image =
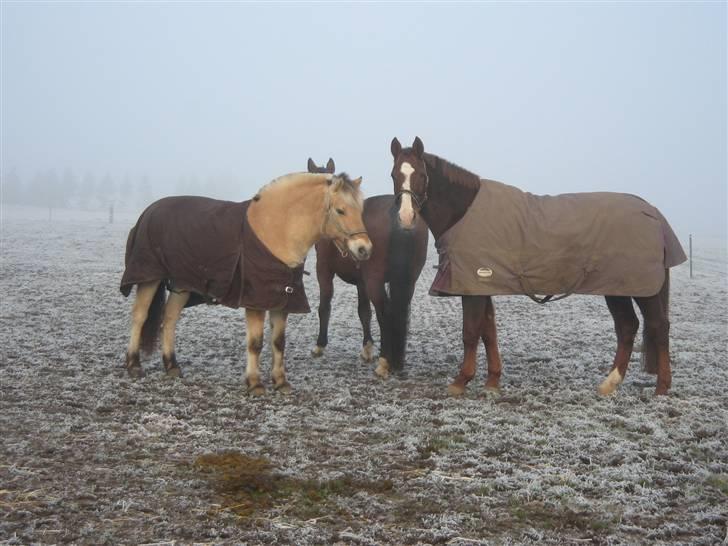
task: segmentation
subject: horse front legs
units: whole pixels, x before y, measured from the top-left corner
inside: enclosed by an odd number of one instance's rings
[[[247,358],[245,378],[248,392],[252,395],[259,396],[265,394],[265,388],[261,382],[260,363],[260,356],[263,346],[265,311],[246,309],[246,330]],[[285,333],[288,314],[282,311],[270,311],[271,335],[271,349],[273,357],[272,376],[274,389],[284,394],[292,393],[292,389],[286,378],[285,373],[284,355],[285,351]]]
[[[368,363],[373,361],[374,357],[374,345],[371,333],[371,322],[372,312],[366,286],[362,279],[357,285],[358,307],[358,313],[362,327],[363,337],[362,349],[360,355],[362,360]]]
[[[334,274],[331,270],[317,262],[317,276],[320,292],[319,306],[318,310],[319,324],[319,332],[316,345],[312,351],[312,356],[317,357],[323,356],[326,347],[328,343],[328,331],[331,309],[331,302],[333,297],[334,289],[333,284]]]
[[[463,334],[464,356],[460,372],[448,387],[448,393],[452,395],[460,395],[464,393],[467,385],[475,375],[477,363],[477,349],[480,339],[484,343],[488,368],[488,376],[485,386],[487,390],[498,391],[502,368],[502,364],[497,344],[497,336],[494,305],[490,296],[462,296],[463,316]]]

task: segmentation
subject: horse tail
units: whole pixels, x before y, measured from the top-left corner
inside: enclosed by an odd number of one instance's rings
[[[147,317],[142,327],[140,341],[140,348],[144,353],[149,354],[155,349],[161,328],[164,311],[165,299],[165,284],[162,280],[159,284],[147,312]]]
[[[388,319],[386,323],[390,330],[391,366],[392,370],[401,370],[404,364],[408,329],[410,302],[413,291],[415,279],[412,271],[413,255],[415,248],[414,240],[415,232],[411,230],[405,230],[399,227],[397,221],[393,218],[391,224],[387,267],[389,282],[389,304],[387,308]]]
[[[649,333],[647,328],[643,326],[642,348],[641,359],[642,366],[644,372],[655,375],[658,371],[657,352],[657,346],[655,341]],[[655,297],[659,298],[666,317],[669,317],[669,299],[670,269],[665,269],[665,280],[660,291]]]

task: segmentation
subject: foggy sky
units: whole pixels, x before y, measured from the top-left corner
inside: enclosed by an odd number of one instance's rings
[[[497,179],[537,194],[603,190],[637,193],[661,209],[678,232],[726,237],[726,3],[384,4],[2,3],[2,170],[15,169],[27,179],[39,170],[72,168],[79,172],[148,175],[151,181],[168,181],[185,176],[229,176],[238,181],[225,197],[240,200],[252,196],[257,188],[280,174],[304,170],[309,155],[320,163],[333,156],[338,169],[363,178],[365,194],[391,193],[389,142],[396,135],[405,146],[418,134],[428,150],[488,178]]]

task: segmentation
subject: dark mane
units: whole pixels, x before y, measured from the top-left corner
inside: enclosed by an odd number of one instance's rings
[[[428,169],[430,169],[445,178],[452,183],[460,185],[469,188],[479,188],[481,181],[479,176],[467,170],[436,155],[425,152],[423,157]]]

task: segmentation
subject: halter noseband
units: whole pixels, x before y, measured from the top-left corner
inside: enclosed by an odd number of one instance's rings
[[[396,199],[400,199],[404,194],[409,194],[414,202],[416,210],[420,211],[422,207],[427,200],[428,197],[426,189],[422,201],[419,200],[417,194],[410,190],[406,189],[401,189],[395,196]]]

